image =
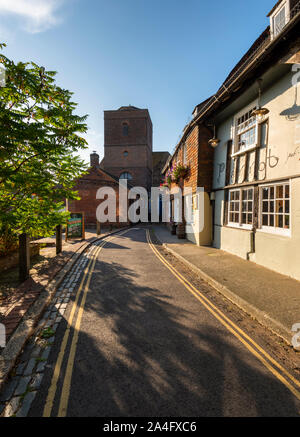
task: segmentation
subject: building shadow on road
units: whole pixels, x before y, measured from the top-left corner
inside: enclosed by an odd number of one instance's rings
[[[97,261],[88,294],[78,342],[68,407],[68,416],[125,417],[145,416],[154,417],[279,416],[298,416],[299,405],[291,393],[230,333],[201,306],[166,269],[162,270],[159,264],[147,266],[153,254],[145,252],[141,244],[141,252],[137,251],[137,258],[149,271],[146,279],[129,263],[121,262],[119,257],[128,257],[132,251],[124,252],[115,260],[115,251],[108,258],[108,252]],[[118,240],[118,245],[130,246],[133,241],[144,242],[144,234],[137,232]],[[46,390],[35,399],[35,405],[43,405]],[[60,326],[58,335],[62,336],[66,326],[65,320]],[[54,409],[54,416],[58,409],[57,396]],[[48,384],[53,370],[48,370]],[[113,243],[104,246],[109,249]],[[62,377],[58,382],[61,388]],[[157,287],[149,286],[157,283]]]
[[[94,287],[86,304],[85,320],[79,341],[69,407],[70,415],[107,416],[263,416],[298,415],[293,397],[282,384],[275,380],[261,364],[221,327],[206,327],[201,321],[194,323],[199,307],[195,302],[195,310],[180,308],[172,293],[139,285],[135,272],[116,263],[97,263],[94,280],[98,288]]]

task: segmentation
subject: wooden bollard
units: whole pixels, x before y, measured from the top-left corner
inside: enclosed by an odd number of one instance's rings
[[[29,278],[30,262],[30,246],[29,237],[27,233],[24,233],[19,236],[19,280],[22,282]]]
[[[101,233],[101,224],[98,220],[97,222],[97,235],[100,235]]]
[[[58,254],[62,252],[62,225],[57,225],[56,228],[56,254]]]

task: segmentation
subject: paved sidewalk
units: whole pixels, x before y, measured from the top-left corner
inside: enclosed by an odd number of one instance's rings
[[[43,251],[47,251],[47,255],[50,259],[38,269],[32,268],[30,272],[30,278],[20,285],[9,299],[0,305],[0,309],[1,323],[5,324],[7,341],[15,330],[23,317],[38,297],[43,289],[62,269],[71,259],[74,255],[80,253],[92,242],[97,238],[96,231],[86,231],[85,240],[80,239],[67,241],[63,240],[62,254],[56,255],[56,247],[46,248],[41,250],[41,255],[43,255]],[[44,243],[46,239],[48,243],[52,240],[55,244],[55,237],[45,239],[37,240],[37,242]],[[101,237],[105,236],[108,232],[101,234]]]
[[[300,282],[223,251],[210,247],[199,247],[186,240],[180,240],[175,236],[163,225],[153,225],[153,229],[158,239],[175,255],[187,264],[212,286],[252,316],[284,338],[290,345],[292,336],[291,328],[296,323],[300,323]]]
[[[95,232],[86,233],[86,240],[74,241],[64,246],[61,254],[52,258],[49,263],[36,271],[29,280],[24,282],[18,289],[17,299],[5,314],[4,319],[2,314],[1,322],[6,326],[6,336],[8,340],[4,349],[0,349],[0,390],[1,390],[18,357],[23,349],[26,342],[33,333],[36,325],[41,315],[51,302],[56,291],[65,278],[80,258],[85,250],[90,248],[93,242],[98,239],[102,239],[106,236],[120,231],[120,229],[115,229],[97,236]],[[4,310],[1,306],[0,310]]]

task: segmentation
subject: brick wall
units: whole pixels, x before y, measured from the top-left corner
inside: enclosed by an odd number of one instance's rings
[[[148,110],[131,107],[125,107],[115,111],[104,111],[104,159],[102,164],[104,169],[118,178],[124,172],[129,172],[133,178],[130,182],[133,186],[142,186],[148,189],[151,187],[152,179],[152,124]],[[124,134],[123,127],[125,123],[128,127],[127,135]],[[127,152],[127,157],[123,154]]]
[[[106,186],[112,187],[116,191],[117,205],[117,222],[102,224],[103,227],[111,225],[116,226],[126,226],[130,223],[118,223],[119,211],[118,207],[119,199],[119,184],[107,175],[102,170],[95,167],[92,167],[88,173],[78,180],[75,187],[81,199],[73,201],[69,201],[69,206],[68,208],[70,212],[84,212],[86,227],[92,226],[96,226],[96,210],[98,206],[102,201],[96,198],[96,194],[99,188]]]
[[[204,187],[205,192],[210,192],[212,188],[213,168],[213,158],[214,150],[208,143],[209,139],[212,138],[212,134],[210,130],[203,125],[196,125],[186,137],[185,142],[187,160],[187,164],[189,167],[189,171],[188,175],[184,180],[184,187],[192,187],[193,192],[196,192],[197,187]],[[174,156],[172,161],[174,164],[177,160],[182,163],[183,163],[183,143]],[[173,189],[177,184],[172,184]]]
[[[198,132],[199,136],[198,139],[199,145],[198,168],[198,187],[204,187],[205,192],[211,192],[212,188],[213,178],[213,165],[214,149],[207,143],[212,137],[212,132],[207,128],[203,125],[200,124]]]
[[[129,146],[106,146],[105,151],[104,170],[119,178],[120,174],[126,171],[130,173],[133,178],[130,182],[133,186],[140,186],[147,187],[151,185],[152,173],[152,161],[149,149],[144,146],[138,146],[133,145]],[[124,152],[128,152],[128,156],[124,156]]]

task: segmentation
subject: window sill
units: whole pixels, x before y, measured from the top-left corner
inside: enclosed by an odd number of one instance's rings
[[[228,223],[229,224],[225,225],[225,227],[241,230],[248,231],[252,231],[253,227],[253,225],[239,225],[235,223]]]
[[[258,148],[259,146],[255,144],[256,145],[251,146],[247,148],[234,153],[231,156],[232,158],[238,156],[245,154],[248,152],[252,151]]]
[[[258,229],[257,228],[256,232],[270,234],[275,236],[279,236],[291,238],[291,231],[290,229],[288,230],[277,228],[263,227]]]

